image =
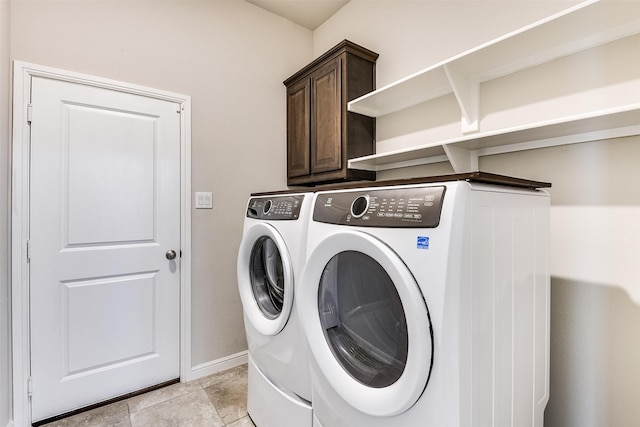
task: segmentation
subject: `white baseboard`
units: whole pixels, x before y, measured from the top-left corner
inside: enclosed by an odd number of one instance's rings
[[[191,381],[199,379],[216,373],[225,370],[247,363],[248,359],[248,351],[244,351],[237,353],[192,367],[187,379],[182,378],[183,382]]]

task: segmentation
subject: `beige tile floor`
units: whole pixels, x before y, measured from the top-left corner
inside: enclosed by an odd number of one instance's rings
[[[43,427],[83,426],[92,427],[137,427],[142,426],[165,427],[224,427],[255,427],[247,414],[246,404],[247,392],[247,365],[246,364],[188,383],[179,383],[138,396],[43,425]]]

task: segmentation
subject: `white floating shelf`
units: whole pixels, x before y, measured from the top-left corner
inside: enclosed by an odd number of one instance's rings
[[[453,93],[460,108],[461,136],[443,141],[430,141],[404,149],[349,160],[349,168],[377,171],[444,161],[449,161],[457,173],[478,170],[478,156],[640,134],[640,103],[530,124],[486,132],[480,131],[480,84],[509,74],[640,33],[640,1],[588,0],[575,6],[395,82],[349,102],[349,111],[373,117],[378,117]]]
[[[512,73],[640,32],[640,1],[589,0],[554,15],[489,42],[349,102],[348,107],[349,111],[377,118],[451,93],[455,94],[461,109],[463,133],[478,131],[478,87],[480,83]]]
[[[429,143],[400,150],[367,156],[349,160],[349,168],[377,171],[427,164],[437,162],[450,161],[456,173],[478,170],[478,157],[487,155],[599,140],[640,134],[640,103],[622,107],[573,116],[490,132],[467,135],[459,138]]]

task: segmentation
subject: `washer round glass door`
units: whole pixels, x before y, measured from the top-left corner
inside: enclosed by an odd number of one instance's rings
[[[251,324],[261,333],[265,335],[275,335],[283,329],[291,312],[293,300],[293,274],[290,256],[284,241],[275,228],[265,223],[256,223],[245,231],[240,247],[238,258],[238,285],[244,311]]]
[[[395,252],[379,240],[365,233],[346,231],[331,236],[322,241],[309,257],[303,278],[306,285],[298,297],[301,313],[318,313],[302,317],[303,323],[314,356],[325,378],[342,398],[353,407],[365,413],[376,416],[392,416],[404,412],[416,402],[426,387],[431,367],[433,342],[428,310],[422,294],[413,276]]]

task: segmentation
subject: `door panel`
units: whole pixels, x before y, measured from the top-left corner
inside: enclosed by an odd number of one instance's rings
[[[65,333],[64,345],[68,350],[68,363],[67,376],[89,371],[108,365],[147,356],[154,353],[154,295],[157,281],[155,273],[78,281],[63,284],[63,312],[67,313],[62,329]],[[114,310],[110,304],[104,304],[116,294],[128,303],[118,305],[118,310]],[[126,334],[115,335],[108,332],[112,329],[126,329]]]
[[[342,133],[341,90],[341,59],[336,59],[314,73],[312,85],[312,98],[313,106],[312,110],[314,115],[312,145],[312,172],[315,173],[332,171],[342,169],[342,148],[341,137]]]
[[[310,174],[310,140],[311,136],[310,109],[310,80],[306,79],[287,89],[287,134],[288,154],[287,163],[288,177],[293,177],[304,176]]]
[[[63,104],[63,113],[67,115],[68,135],[62,148],[68,152],[68,204],[69,244],[132,242],[143,240],[151,241],[154,237],[154,189],[155,181],[154,172],[156,143],[155,130],[157,118],[145,116],[138,113],[113,111],[93,106],[78,106]],[[113,203],[112,199],[105,196],[114,194],[128,203]]]
[[[33,389],[32,419],[36,421],[179,377],[179,259],[168,261],[164,253],[172,249],[178,252],[180,241],[180,119],[175,103],[117,91],[38,77],[32,80],[33,119],[31,126],[30,227],[31,256],[30,265],[31,363]]]

